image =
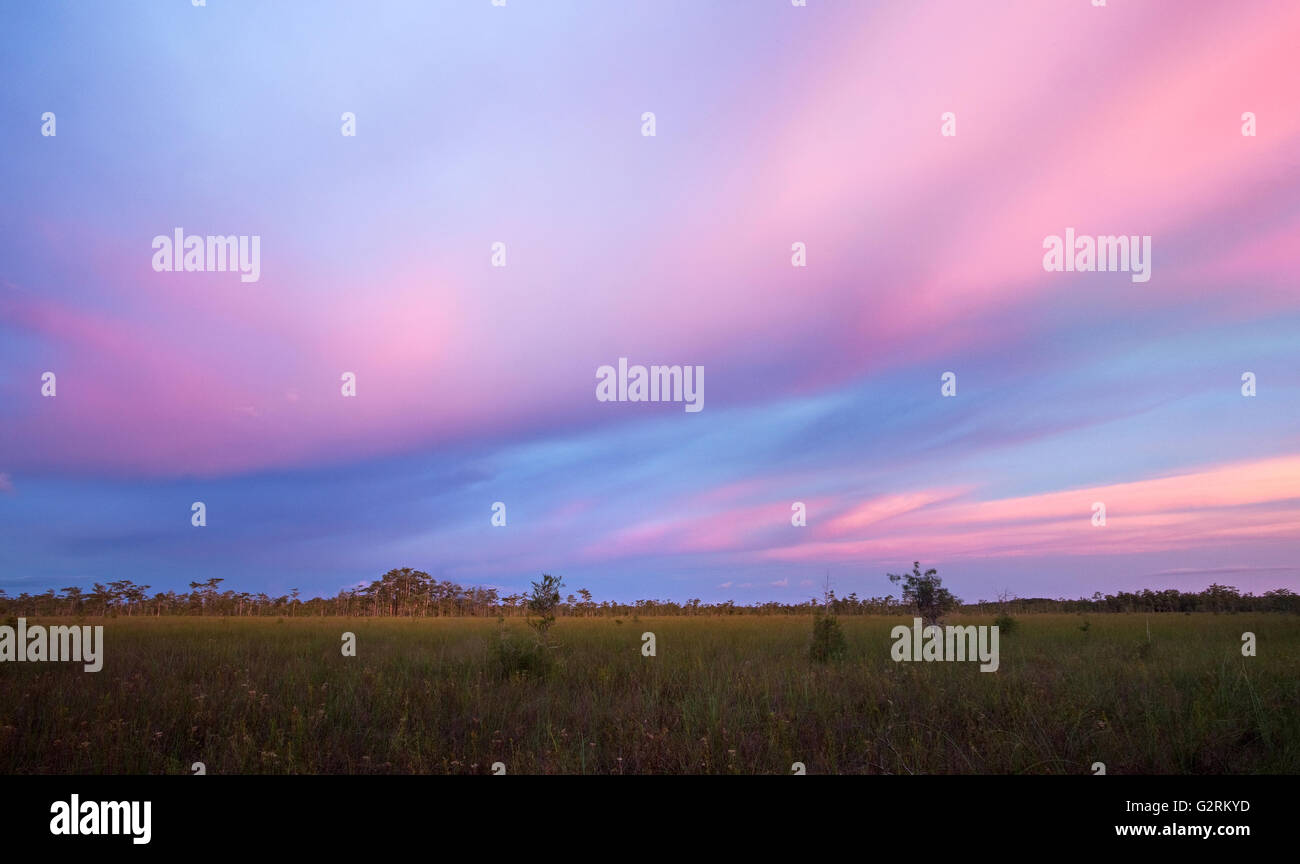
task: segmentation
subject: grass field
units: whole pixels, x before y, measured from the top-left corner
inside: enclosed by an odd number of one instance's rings
[[[498,622],[484,619],[263,619],[141,618],[84,619],[105,626],[103,671],[87,674],[77,663],[5,663],[0,666],[0,773],[190,773],[192,762],[205,762],[207,773],[487,773],[500,761],[509,773],[787,773],[800,761],[810,773],[1089,773],[1093,762],[1105,762],[1107,773],[1300,773],[1300,617],[1278,615],[1108,615],[1059,615],[1021,615],[1016,631],[1001,638],[999,672],[981,674],[976,663],[893,663],[889,629],[911,620],[897,617],[840,618],[848,640],[847,658],[825,666],[808,661],[811,619],[771,616],[561,619],[553,630],[555,667],[543,680],[501,676],[493,659]],[[1242,632],[1258,635],[1258,657],[1241,656]],[[341,656],[341,634],[356,633],[357,657]],[[656,635],[657,657],[641,656],[641,634]],[[952,615],[946,623],[990,624],[992,619]],[[523,638],[526,627],[515,619],[505,628]]]

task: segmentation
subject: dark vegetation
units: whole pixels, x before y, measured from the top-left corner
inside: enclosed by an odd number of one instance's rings
[[[222,578],[190,583],[190,592],[149,592],[150,587],[125,580],[94,584],[89,591],[74,587],[9,597],[0,589],[0,616],[109,615],[424,617],[528,617],[532,593],[503,593],[494,588],[464,587],[411,568],[393,569],[372,582],[328,598],[300,599],[297,589],[281,596],[220,589]],[[629,617],[633,615],[730,615],[811,614],[819,610],[834,615],[916,614],[923,606],[931,614],[952,611],[974,614],[1169,612],[1287,612],[1300,614],[1300,595],[1283,587],[1257,595],[1215,583],[1200,592],[1149,589],[1080,599],[1016,598],[961,604],[944,589],[927,582],[917,563],[913,572],[896,577],[904,584],[901,599],[890,595],[861,598],[855,593],[797,602],[765,602],[742,606],[730,600],[713,603],[649,599],[626,603],[594,600],[586,588],[557,600],[550,613],[553,617]]]

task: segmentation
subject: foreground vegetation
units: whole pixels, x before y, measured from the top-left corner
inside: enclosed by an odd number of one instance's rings
[[[204,762],[208,773],[488,773],[497,761],[510,773],[789,773],[793,762],[805,763],[808,773],[1090,773],[1093,762],[1105,762],[1107,773],[1300,773],[1300,617],[1264,614],[1023,615],[1002,639],[1000,670],[982,674],[974,663],[894,663],[889,635],[899,616],[849,616],[838,621],[844,640],[825,663],[811,660],[812,616],[562,617],[551,630],[544,663],[525,662],[529,652],[501,648],[537,643],[523,621],[476,618],[148,617],[85,618],[79,623],[105,626],[104,670],[88,674],[76,663],[0,663],[0,773],[190,773],[192,762]],[[1244,631],[1258,636],[1258,657],[1241,656]],[[958,614],[944,623],[992,624],[993,617]],[[341,656],[342,633],[356,635],[356,657]],[[656,656],[642,656],[644,632],[655,633]]]

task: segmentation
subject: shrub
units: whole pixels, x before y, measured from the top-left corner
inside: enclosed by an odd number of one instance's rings
[[[491,647],[490,658],[493,670],[499,678],[505,680],[535,678],[539,679],[545,677],[553,667],[553,660],[547,648],[537,640],[527,639],[519,640],[512,637],[502,629],[498,638]]]
[[[846,653],[847,643],[843,630],[834,616],[820,613],[815,617],[812,644],[810,650],[810,657],[816,662],[824,663],[840,659]]]
[[[994,625],[999,628],[999,635],[1008,635],[1014,632],[1018,626],[1017,620],[1009,614],[1004,613],[999,615],[995,618]]]

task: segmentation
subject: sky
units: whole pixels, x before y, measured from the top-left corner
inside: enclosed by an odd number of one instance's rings
[[[1300,588],[1300,12],[1295,2],[881,2],[492,2],[267,3],[211,1],[12,4],[0,13],[0,587],[12,595],[124,578],[165,591],[214,577],[239,590],[330,595],[404,565],[464,584],[520,589],[546,571],[603,599],[807,600],[829,579],[838,594],[897,595],[886,576],[922,561],[962,599],[1083,595],[1141,588]],[[627,362],[704,367],[703,411],[672,402],[598,401],[597,369]],[[154,237],[185,234],[260,236],[260,276],[154,270]],[[1044,241],[1067,233],[1151,237],[1150,274],[1046,271]],[[207,525],[192,525],[192,503],[204,502]],[[56,373],[56,395],[42,395],[44,372]]]

